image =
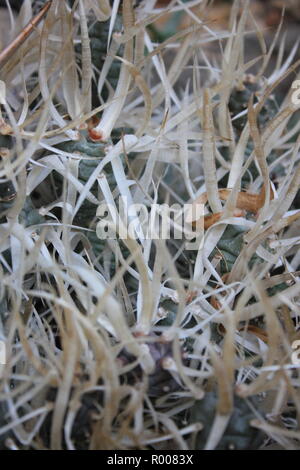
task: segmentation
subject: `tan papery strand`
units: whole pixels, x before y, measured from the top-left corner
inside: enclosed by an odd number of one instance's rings
[[[35,28],[45,16],[52,4],[52,0],[49,0],[36,16],[32,18],[26,26],[22,30],[19,34],[0,54],[0,66],[3,66],[11,56],[18,48],[28,37],[34,30]]]

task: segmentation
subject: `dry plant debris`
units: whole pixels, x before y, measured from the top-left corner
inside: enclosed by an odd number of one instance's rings
[[[279,36],[268,46],[252,14],[250,1],[232,1],[227,28],[216,28],[210,17],[212,2],[205,0],[172,1],[165,4],[154,1],[24,0],[19,11],[10,11],[10,43],[0,56],[0,342],[6,349],[6,360],[0,366],[0,449],[238,449],[300,449],[300,368],[293,342],[299,340],[300,272],[299,232],[300,138],[299,106],[292,101],[292,88],[284,96],[277,91],[283,80],[297,78],[300,62],[295,60],[297,46],[286,56],[279,45],[275,69],[266,73]],[[142,236],[142,212],[135,213],[135,237],[104,239],[97,237],[97,208],[104,203],[116,206],[119,196],[149,209],[154,204],[205,204],[203,240],[198,249],[188,250],[181,240],[147,239]],[[185,15],[187,25],[163,39],[155,27],[164,16]],[[244,59],[249,35],[256,40],[261,53],[249,60]],[[218,53],[208,48],[213,43]]]

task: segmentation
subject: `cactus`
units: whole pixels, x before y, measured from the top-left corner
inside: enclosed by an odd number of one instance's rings
[[[254,79],[253,75],[249,75],[244,78],[242,86],[234,88],[230,94],[229,107],[232,117],[234,117],[246,110],[251,96],[254,95],[254,103],[258,101],[260,86]],[[258,116],[258,123],[262,128],[275,116],[278,111],[279,107],[275,97],[272,94],[266,101],[261,111]],[[238,133],[242,131],[247,121],[247,112],[245,115],[233,120],[232,123]]]
[[[96,83],[99,77],[99,72],[101,72],[107,52],[107,44],[110,20],[101,22],[97,21],[90,25],[89,33],[92,63],[95,69],[95,82],[93,79],[92,88],[92,103],[94,107],[99,106],[100,102],[98,96]],[[117,85],[121,66],[121,62],[117,59],[114,59],[107,76],[107,80],[112,88],[115,89]],[[119,32],[122,28],[122,20],[120,15],[117,15],[116,21],[114,27],[114,32]],[[108,90],[105,85],[101,94],[101,99],[106,100],[108,96]],[[121,46],[118,51],[118,54],[122,56],[123,47]],[[76,49],[80,54],[81,50],[81,45]]]
[[[212,256],[218,255],[222,257],[221,260],[221,271],[222,275],[230,272],[240,252],[244,245],[243,237],[245,232],[242,227],[236,226],[228,226],[225,231],[217,245],[216,249],[213,251]],[[249,262],[249,266],[250,270],[253,265],[262,261],[263,260],[256,255],[253,255]]]
[[[170,2],[167,8],[154,2],[124,0],[114,19],[112,13],[119,2],[54,0],[38,26],[27,39],[23,30],[20,44],[2,66],[0,55],[0,134],[1,159],[0,168],[0,334],[7,343],[10,361],[0,371],[0,448],[15,447],[34,449],[205,449],[218,412],[229,419],[216,449],[260,449],[277,442],[285,448],[300,447],[296,410],[297,370],[292,363],[290,342],[297,337],[299,293],[297,235],[300,178],[298,113],[288,102],[290,97],[264,96],[292,59],[282,64],[280,55],[273,77],[258,78],[244,75],[251,64],[243,61],[246,52],[248,3],[235,0],[227,31],[213,31],[214,23],[201,23],[202,13],[211,6],[208,0],[199,0],[199,10],[190,11],[191,2]],[[188,250],[181,239],[153,240],[130,237],[107,241],[97,238],[97,201],[116,205],[120,195],[142,204],[149,216],[153,203],[184,204],[202,200],[205,206],[203,248]],[[115,36],[111,39],[121,43],[112,64],[100,93],[96,86],[107,57],[109,27],[113,19]],[[76,213],[80,192],[103,159],[107,188],[95,181]],[[224,43],[224,54],[211,60],[207,46],[217,40]],[[266,98],[257,120],[248,103],[254,93],[254,104]],[[237,189],[236,208],[227,203],[228,215],[224,208],[233,188]],[[192,25],[179,31],[179,22],[187,11]],[[169,17],[163,32],[158,31],[157,17]],[[33,15],[46,1],[31,0]],[[24,19],[20,17],[10,37],[16,37]],[[144,225],[144,215],[135,206],[137,221]],[[28,0],[18,14],[28,16]],[[259,74],[263,74],[269,54],[265,54]],[[238,394],[224,403],[228,391]],[[68,168],[78,169],[78,175],[66,173]],[[294,73],[297,66],[292,66],[285,75]],[[241,132],[247,123],[250,135]],[[270,184],[270,199],[264,196]]]
[[[256,417],[250,407],[244,399],[236,396],[234,399],[234,408],[225,431],[215,450],[257,450],[264,440],[264,434],[251,426],[251,420]],[[203,425],[203,429],[197,434],[195,450],[200,450],[204,448],[207,441],[214,416],[216,412],[217,400],[217,395],[215,391],[208,391],[202,400],[196,401],[190,410],[190,422],[199,422]],[[250,401],[253,407],[257,408],[259,402],[257,398],[252,398]]]

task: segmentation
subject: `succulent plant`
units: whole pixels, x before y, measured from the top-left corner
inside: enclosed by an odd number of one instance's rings
[[[248,403],[243,399],[239,397],[235,397],[233,411],[224,433],[215,450],[257,450],[264,441],[264,434],[250,425],[255,416]],[[202,422],[203,428],[198,434],[196,440],[196,449],[200,450],[204,448],[208,438],[211,426],[213,421],[217,403],[217,396],[215,391],[211,391],[206,393],[203,399],[194,403],[190,410],[190,418],[191,422]],[[256,400],[252,399],[252,407],[257,408],[258,402],[257,397]]]
[[[234,127],[238,132],[242,131],[247,121],[247,110],[249,101],[252,95],[255,97],[255,102],[259,101],[260,84],[255,81],[255,77],[252,75],[247,75],[244,79],[241,85],[234,87],[230,95],[228,106],[233,119],[232,122]],[[262,128],[277,114],[279,107],[277,102],[275,96],[271,95],[267,99],[258,116],[258,125]],[[236,118],[241,112],[245,112],[243,116]]]
[[[0,448],[41,449],[129,449],[265,449],[270,444],[299,449],[299,424],[297,420],[299,376],[292,359],[293,341],[299,337],[299,185],[299,106],[291,101],[290,89],[280,97],[276,86],[295,75],[299,62],[292,63],[296,47],[285,61],[282,47],[271,75],[266,71],[274,44],[268,52],[259,31],[258,60],[248,60],[247,44],[251,3],[234,0],[227,28],[217,29],[206,17],[213,3],[207,0],[172,2],[167,7],[152,1],[113,1],[25,0],[12,25],[11,38],[16,38],[0,55],[0,340],[5,341],[9,362],[0,366]],[[180,205],[171,217],[171,228],[181,223],[193,228],[202,223],[201,244],[189,248],[184,237],[145,236],[146,220],[157,204]],[[120,230],[113,239],[99,238],[97,208],[105,202],[131,231],[124,239]],[[201,203],[205,213],[188,218],[182,209],[187,203],[190,209]],[[227,427],[218,427],[219,442],[212,442],[210,431],[227,418]],[[123,214],[117,202],[120,197],[126,198],[132,212]],[[181,30],[181,19],[188,13],[191,24]],[[222,44],[222,53],[213,54],[210,44]],[[169,18],[162,32],[158,28],[165,15]]]

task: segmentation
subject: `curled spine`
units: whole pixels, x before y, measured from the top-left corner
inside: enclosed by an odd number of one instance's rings
[[[129,88],[131,76],[127,63],[122,63],[121,70],[116,90],[112,102],[105,110],[98,126],[90,130],[89,134],[91,139],[95,141],[106,140],[109,138],[125,102]],[[131,0],[124,0],[123,7],[123,20],[125,35],[129,30],[130,28],[134,26],[134,15]],[[124,57],[125,61],[132,63],[133,59],[133,37],[126,42],[124,49]]]

